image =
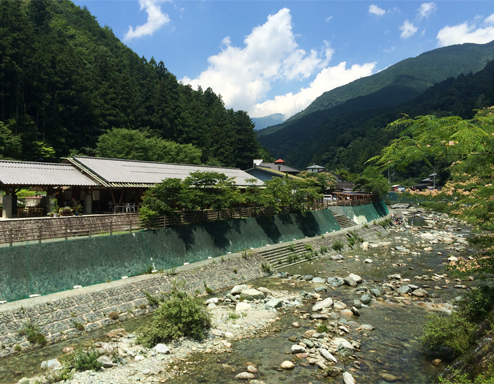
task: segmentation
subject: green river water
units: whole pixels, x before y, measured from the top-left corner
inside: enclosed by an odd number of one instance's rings
[[[361,341],[362,347],[353,360],[343,360],[337,365],[352,373],[358,383],[388,383],[379,375],[387,373],[397,376],[402,383],[432,383],[445,366],[443,362],[437,367],[430,362],[437,357],[447,362],[449,356],[427,353],[419,341],[428,314],[465,291],[453,288],[456,283],[450,279],[450,283],[429,281],[413,281],[414,276],[446,273],[442,264],[448,255],[460,253],[443,249],[446,244],[436,244],[430,252],[420,251],[421,256],[411,256],[398,253],[392,254],[390,247],[371,249],[366,252],[360,249],[341,253],[346,257],[342,264],[325,257],[291,267],[284,271],[294,274],[310,274],[323,277],[346,276],[350,273],[356,273],[366,280],[361,285],[372,288],[389,274],[400,273],[403,278],[410,278],[412,284],[447,287],[440,290],[429,289],[429,293],[434,292],[438,297],[407,305],[394,300],[373,303],[367,308],[361,308],[361,317],[352,317],[353,322],[373,325],[376,329],[364,335],[352,331],[348,336]],[[296,360],[294,371],[279,371],[281,362],[295,358],[289,352],[293,343],[287,339],[292,336],[301,337],[306,330],[314,329],[314,324],[308,320],[300,319],[300,313],[294,313],[294,309],[288,309],[276,324],[279,332],[272,332],[265,338],[245,339],[233,342],[233,353],[218,355],[195,354],[188,360],[201,363],[194,366],[192,374],[179,377],[167,382],[184,384],[195,383],[235,383],[234,376],[243,371],[247,362],[255,363],[259,371],[255,378],[266,383],[343,383],[341,376],[334,378],[317,378],[320,371],[317,367],[305,364],[305,359]],[[26,377],[37,375],[41,362],[59,356],[64,346],[88,345],[98,340],[105,340],[105,335],[111,328],[107,328],[82,337],[23,354],[0,360],[0,383],[15,383],[23,376],[14,376],[13,371],[22,371]],[[254,287],[262,286],[275,290],[302,291],[313,292],[314,287],[323,285],[308,282],[270,277],[251,282]],[[331,297],[349,304],[359,297],[350,286],[342,286],[325,294],[321,297]],[[412,248],[416,238],[413,233],[401,232],[375,241],[392,241],[391,247],[404,244],[395,239],[395,235],[408,239],[407,248]],[[128,332],[132,332],[151,318],[137,318],[112,328],[124,327]],[[306,307],[297,310],[309,310],[315,301],[306,303]],[[296,320],[302,325],[297,329],[290,325]],[[467,236],[469,232],[466,228],[456,234]],[[367,258],[374,260],[370,265],[362,262]],[[461,282],[466,285],[474,283]]]

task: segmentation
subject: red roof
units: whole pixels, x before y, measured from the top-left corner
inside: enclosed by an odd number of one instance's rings
[[[284,160],[280,159],[279,159],[274,162],[275,164],[278,163],[285,163]]]

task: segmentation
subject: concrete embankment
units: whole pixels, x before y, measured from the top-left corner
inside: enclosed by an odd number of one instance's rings
[[[4,304],[0,308],[0,358],[16,353],[18,349],[27,350],[33,347],[19,332],[29,322],[38,325],[47,338],[48,343],[54,343],[66,339],[77,337],[86,332],[152,312],[154,307],[150,306],[146,298],[145,291],[154,295],[168,292],[174,284],[179,284],[186,291],[204,293],[207,287],[218,291],[268,275],[265,271],[267,262],[262,254],[268,250],[282,250],[289,245],[285,243],[260,248],[246,252],[230,254],[179,267],[172,272],[137,276],[121,280]],[[334,241],[343,239],[348,229],[315,237],[302,239],[290,243],[309,243],[314,250],[326,245],[329,250]],[[367,240],[381,236],[387,233],[380,225],[360,226],[351,228],[357,235]],[[84,331],[78,329],[77,325],[84,325]]]

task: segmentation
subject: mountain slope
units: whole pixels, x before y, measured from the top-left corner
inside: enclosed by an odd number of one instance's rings
[[[164,63],[141,58],[118,39],[108,27],[102,28],[86,8],[80,8],[68,0],[46,1],[17,0],[13,1],[0,1],[0,128],[4,123],[12,136],[21,137],[22,151],[15,159],[55,161],[73,151],[91,155],[100,134],[113,127],[146,130],[154,136],[184,144],[193,144],[202,150],[202,161],[231,166],[248,167],[259,150],[253,123],[244,111],[227,110],[220,97],[210,89],[196,91],[179,83],[174,75],[167,70]],[[0,144],[4,133],[0,130]],[[0,150],[0,158],[7,155]]]
[[[494,41],[483,45],[470,44],[455,45],[441,48],[426,52],[414,58],[410,58],[399,62],[374,75],[366,77],[324,93],[313,101],[305,110],[291,117],[288,121],[303,117],[316,111],[331,108],[355,97],[369,95],[392,84],[400,84],[405,85],[421,93],[432,85],[452,76],[457,76],[461,73],[467,74],[471,72],[475,73],[483,68],[487,62],[494,58]]]
[[[353,99],[329,110],[318,111],[288,124],[286,128],[269,135],[259,137],[266,148],[272,148],[274,156],[279,156],[294,166],[302,168],[314,162],[330,169],[344,167],[353,172],[361,172],[365,166],[365,160],[377,154],[397,133],[384,130],[387,125],[405,113],[413,117],[428,114],[441,116],[456,115],[466,118],[473,118],[474,110],[494,105],[494,61],[490,61],[481,72],[448,79],[431,87],[421,94],[412,99],[395,106],[389,100],[395,91],[401,94],[400,88],[387,87],[376,94]],[[382,94],[388,96],[388,107],[372,107],[372,100],[380,99]],[[303,125],[304,131],[299,128]]]

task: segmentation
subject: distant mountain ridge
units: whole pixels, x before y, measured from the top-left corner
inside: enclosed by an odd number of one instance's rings
[[[494,41],[486,44],[464,44],[445,47],[423,53],[416,57],[403,60],[373,75],[359,79],[345,85],[326,92],[317,98],[303,111],[287,119],[288,122],[319,110],[329,109],[355,97],[369,95],[391,84],[403,84],[421,93],[434,84],[453,76],[457,76],[461,73],[465,74],[477,72],[483,68],[487,62],[494,58]]]
[[[380,151],[394,137],[395,133],[386,131],[385,126],[405,113],[413,117],[420,115],[432,114],[440,116],[457,115],[467,119],[473,117],[474,110],[494,105],[494,61],[490,61],[481,71],[452,77],[434,85],[423,92],[407,83],[406,76],[401,76],[394,82],[369,95],[356,97],[332,108],[318,110],[296,119],[291,119],[278,126],[268,128],[258,133],[261,143],[276,157],[280,157],[296,167],[304,167],[314,162],[330,169],[343,167],[353,172],[360,172],[365,166],[365,162]],[[479,47],[485,50],[484,54],[475,57],[480,58],[494,56],[494,43],[489,43]]]
[[[252,117],[251,119],[255,125],[255,130],[258,130],[263,129],[269,126],[276,125],[284,122],[284,115],[280,113],[276,113],[268,116],[256,118]]]

